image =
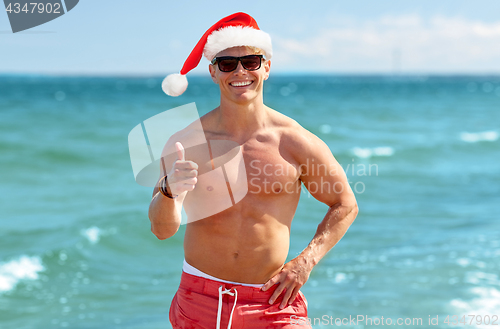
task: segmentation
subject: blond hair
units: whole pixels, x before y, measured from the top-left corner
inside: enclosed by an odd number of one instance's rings
[[[248,50],[252,52],[252,54],[257,55],[264,55],[264,60],[268,60],[265,57],[265,52],[260,48],[253,46],[237,46],[228,48],[227,49],[239,47],[244,47]],[[218,54],[217,53],[214,57],[214,58],[217,57]],[[224,50],[226,50],[225,48]]]

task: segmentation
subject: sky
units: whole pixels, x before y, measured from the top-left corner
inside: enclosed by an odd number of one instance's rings
[[[309,1],[213,1],[121,0],[117,1],[81,0],[75,8],[59,18],[23,32],[12,33],[6,12],[0,12],[0,74],[18,73],[64,75],[153,75],[160,76],[179,71],[190,52],[204,32],[219,19],[238,11],[246,12],[255,18],[260,28],[272,36],[274,52],[271,67],[272,71],[283,73],[362,74],[500,74],[500,0],[437,0],[399,1],[393,0]],[[208,60],[202,59],[201,64],[190,74],[207,74]]]

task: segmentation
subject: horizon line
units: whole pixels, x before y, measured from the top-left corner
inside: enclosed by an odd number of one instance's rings
[[[393,73],[389,72],[317,72],[311,71],[309,72],[274,72],[273,76],[315,77],[316,76],[330,77],[334,76],[343,77],[389,77],[393,78],[416,77],[500,77],[500,72],[397,72]],[[82,72],[78,73],[67,73],[55,72],[51,73],[21,72],[0,72],[0,77],[44,77],[79,78],[143,78],[164,79],[166,75],[156,73],[152,74],[144,73],[86,73]],[[187,78],[209,78],[209,74],[191,73]]]

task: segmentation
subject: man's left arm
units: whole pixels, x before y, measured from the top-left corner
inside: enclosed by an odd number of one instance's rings
[[[312,240],[308,245],[297,257],[286,263],[281,271],[267,282],[262,288],[264,291],[279,283],[279,284],[268,303],[273,304],[284,291],[284,295],[279,308],[283,308],[292,303],[297,295],[301,287],[306,283],[313,268],[337,243],[344,235],[354,220],[358,212],[357,204],[353,193],[343,169],[335,159],[327,145],[312,133],[305,131],[295,140],[294,153],[301,168],[300,179],[313,197],[329,206],[328,210],[323,220],[318,226],[317,230]]]

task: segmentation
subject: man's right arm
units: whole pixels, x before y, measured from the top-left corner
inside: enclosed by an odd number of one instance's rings
[[[181,221],[181,212],[182,202],[185,196],[180,194],[177,198],[173,199],[167,197],[160,192],[159,192],[158,183],[153,192],[153,197],[150,205],[148,214],[151,224],[151,231],[158,239],[163,240],[171,237],[178,231]]]
[[[181,210],[184,199],[188,191],[192,191],[197,183],[198,165],[194,162],[185,160],[184,148],[178,141],[175,145],[177,156],[177,160],[170,165],[166,166],[166,168],[172,167],[167,176],[167,183],[168,194],[174,196],[174,198],[168,197],[161,192],[159,188],[164,176],[161,177],[153,192],[153,198],[150,204],[148,216],[151,222],[151,230],[159,240],[163,240],[171,237],[178,231],[181,221]]]

